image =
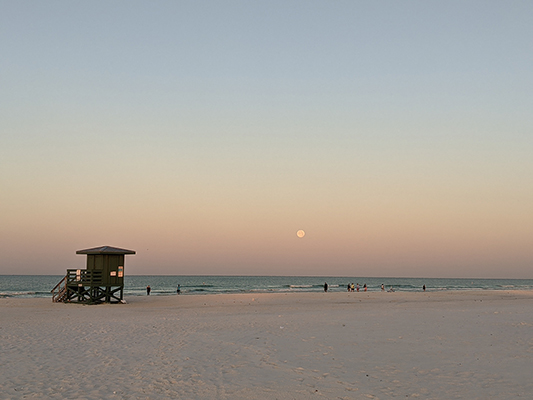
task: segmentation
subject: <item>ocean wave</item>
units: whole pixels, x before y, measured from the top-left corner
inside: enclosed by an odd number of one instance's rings
[[[181,284],[181,295],[206,295],[224,293],[282,293],[323,292],[324,281],[328,283],[329,291],[336,292],[346,292],[346,283],[359,282],[360,292],[364,291],[363,284],[366,284],[369,292],[379,292],[383,283],[387,291],[392,286],[395,291],[415,292],[421,291],[424,284],[427,291],[482,290],[533,290],[533,279],[467,279],[421,278],[323,277],[275,277],[263,276],[259,277],[221,276],[129,276],[125,279],[124,296],[146,296],[146,286],[150,285],[152,289],[151,295],[160,296],[169,296],[176,295],[176,286]],[[57,284],[61,276],[0,276],[0,298],[51,298],[50,290]]]
[[[38,292],[32,291],[24,291],[20,292],[0,292],[0,297],[6,298],[11,297],[24,297],[26,296],[31,297],[36,297],[36,295],[49,294],[49,293]]]

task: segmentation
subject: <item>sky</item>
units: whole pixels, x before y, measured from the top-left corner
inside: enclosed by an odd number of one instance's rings
[[[533,1],[314,1],[53,1],[0,1],[0,274],[64,274],[67,268],[84,268],[86,260],[75,251],[105,245],[135,250],[137,255],[127,257],[125,274],[307,275],[311,276],[533,278]]]

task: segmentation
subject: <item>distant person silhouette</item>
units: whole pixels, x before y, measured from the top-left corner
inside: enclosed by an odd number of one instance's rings
[[[150,295],[151,289],[150,285],[149,285],[146,287],[147,295]]]
[[[324,284],[324,292],[327,292],[328,290],[328,285],[326,281]]]

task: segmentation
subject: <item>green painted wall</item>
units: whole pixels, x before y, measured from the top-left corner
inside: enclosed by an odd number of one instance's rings
[[[124,271],[124,255],[109,255],[106,254],[102,255],[87,255],[87,270],[102,270],[102,286],[123,286],[124,278],[123,279]]]

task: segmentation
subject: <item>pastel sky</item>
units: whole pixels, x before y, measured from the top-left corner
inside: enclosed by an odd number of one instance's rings
[[[343,276],[533,278],[533,1],[520,1],[290,1],[0,1],[0,274],[64,274],[67,268],[84,268],[86,258],[75,251],[107,244],[137,251],[126,259],[126,274],[312,275]],[[307,234],[297,238],[299,228]]]

